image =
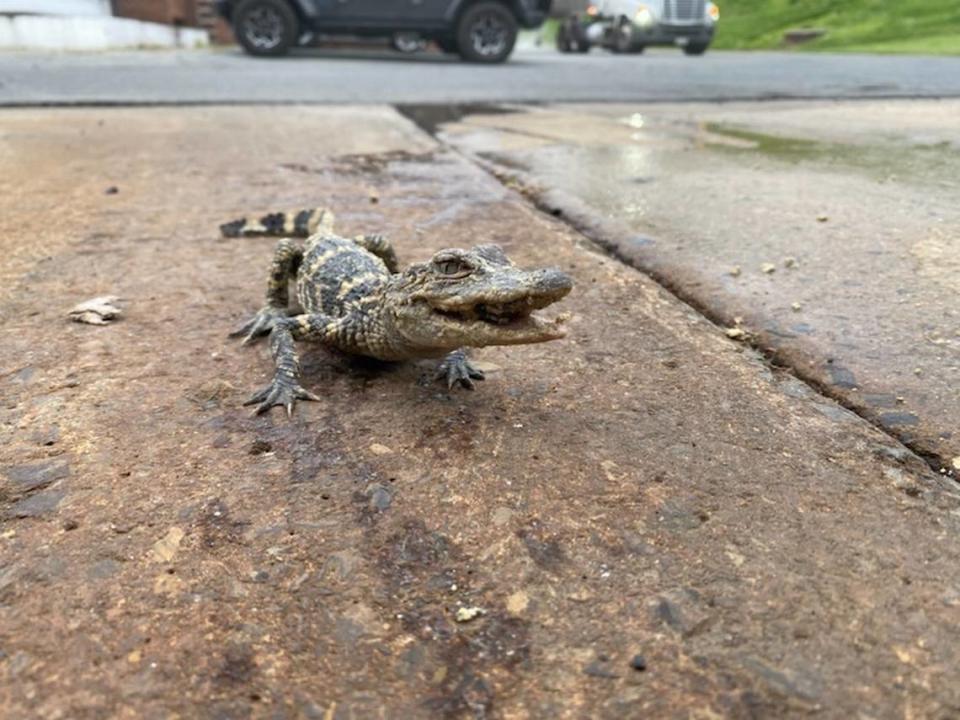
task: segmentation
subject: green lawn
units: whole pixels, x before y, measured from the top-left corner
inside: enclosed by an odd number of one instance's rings
[[[828,32],[824,37],[797,47],[804,50],[815,50],[914,53],[960,54],[960,0],[717,0],[722,12],[714,47],[748,49],[781,48],[784,30],[804,28],[823,28]]]

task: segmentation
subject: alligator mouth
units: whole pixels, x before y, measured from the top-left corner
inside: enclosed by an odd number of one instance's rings
[[[524,300],[509,303],[491,304],[484,303],[478,304],[473,308],[475,319],[490,324],[505,326],[522,321],[530,317],[532,310]]]
[[[568,315],[560,315],[551,321],[543,319],[532,314],[533,310],[538,308],[539,304],[526,297],[518,300],[501,303],[478,303],[470,306],[453,309],[434,308],[434,312],[456,321],[467,324],[477,323],[509,331],[536,331],[554,336],[562,336],[566,331],[563,325],[567,319]]]

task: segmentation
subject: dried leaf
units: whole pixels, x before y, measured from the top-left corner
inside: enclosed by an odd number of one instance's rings
[[[76,322],[97,325],[103,325],[122,314],[122,310],[114,304],[120,300],[118,296],[108,295],[94,298],[81,303],[70,310],[69,317]]]

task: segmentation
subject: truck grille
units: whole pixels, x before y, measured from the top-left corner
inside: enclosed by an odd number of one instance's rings
[[[668,24],[680,25],[699,24],[703,22],[705,15],[705,0],[665,0],[664,5],[664,22]]]

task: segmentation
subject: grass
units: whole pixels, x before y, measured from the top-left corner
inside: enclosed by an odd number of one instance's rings
[[[782,35],[786,30],[802,28],[822,28],[827,31],[824,37],[795,47],[804,50],[847,51],[933,54],[960,54],[960,3],[956,0],[718,0],[721,10],[721,18],[714,44],[715,48],[758,49],[782,48]]]

